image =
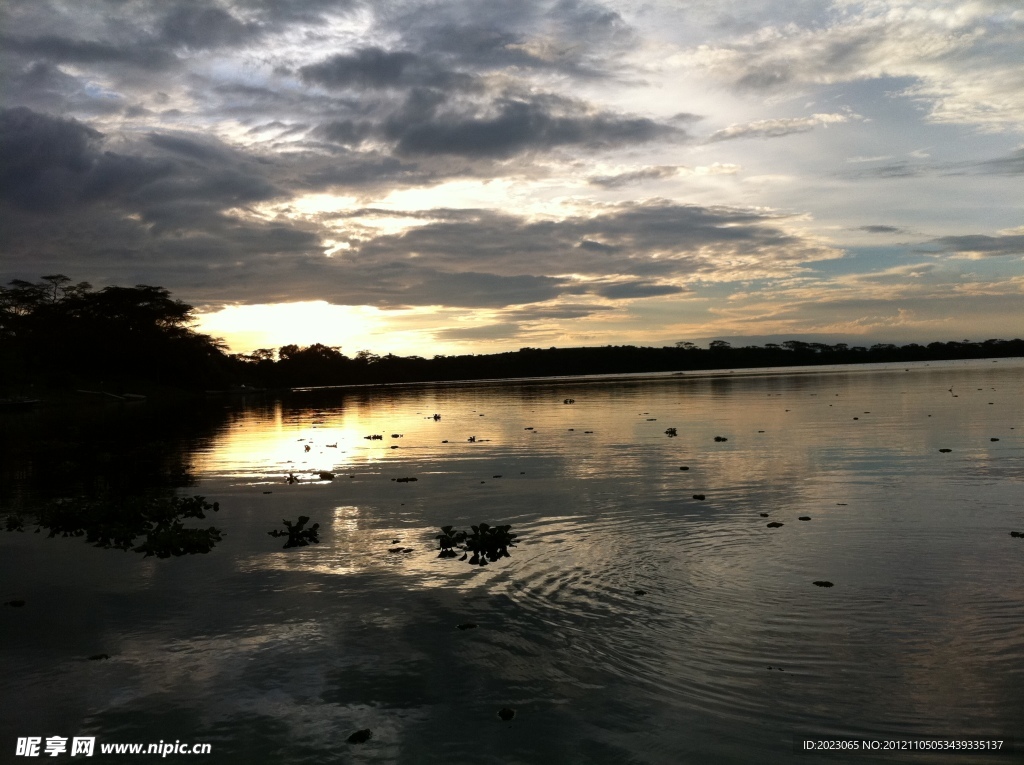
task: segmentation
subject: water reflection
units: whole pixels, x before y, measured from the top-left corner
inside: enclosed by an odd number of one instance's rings
[[[227,761],[326,762],[351,754],[345,739],[356,730],[373,729],[359,756],[387,762],[461,760],[470,748],[482,762],[528,761],[661,762],[789,762],[794,732],[864,735],[1009,734],[1020,728],[1024,642],[1024,560],[1021,556],[1019,495],[1024,476],[1022,363],[879,372],[463,386],[301,394],[270,407],[230,410],[179,458],[194,469],[195,489],[220,502],[225,540],[209,557],[151,564],[72,553],[79,579],[68,578],[56,548],[7,535],[5,574],[27,597],[4,650],[21,669],[7,694],[29,694],[37,711],[49,704],[31,689],[61,678],[69,658],[108,652],[110,661],[76,663],[74,673],[105,672],[103,701],[89,690],[83,673],[65,689],[56,723],[145,738],[178,714],[190,738],[218,740]],[[482,522],[510,526],[519,536],[513,556],[482,568],[439,556],[438,528],[467,529]],[[36,646],[48,625],[31,605],[52,602],[61,591],[103,610],[65,645]],[[319,525],[319,543],[285,550],[267,531],[302,516]],[[454,722],[467,733],[455,743],[446,733]],[[504,707],[518,712],[507,724],[495,716]],[[29,726],[34,714],[22,710],[13,722]]]

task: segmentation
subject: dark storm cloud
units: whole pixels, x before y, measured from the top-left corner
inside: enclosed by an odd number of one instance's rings
[[[584,78],[614,77],[619,75],[612,65],[615,57],[636,42],[635,33],[619,14],[598,3],[566,1],[553,3],[521,2],[498,6],[486,0],[456,0],[450,3],[411,7],[404,12],[391,15],[385,22],[389,31],[399,35],[419,51],[438,55],[478,71],[517,69],[556,72]]]
[[[0,198],[20,209],[43,213],[55,213],[77,205],[86,205],[117,194],[133,192],[167,175],[170,169],[164,164],[142,158],[105,153],[99,150],[100,133],[76,121],[50,117],[21,107],[0,111]]]
[[[122,44],[115,42],[77,39],[58,35],[45,35],[33,37],[19,37],[4,35],[0,40],[0,45],[6,49],[33,58],[41,58],[49,61],[82,64],[108,64],[125,65],[151,70],[166,69],[179,63],[177,57],[151,40]]]
[[[246,23],[221,8],[201,5],[196,3],[187,3],[179,6],[170,11],[163,19],[160,25],[161,39],[172,46],[184,46],[195,49],[207,49],[244,44],[264,31],[259,24]]]
[[[443,69],[429,60],[408,51],[387,51],[378,47],[367,47],[350,54],[337,54],[317,63],[299,68],[299,76],[305,82],[331,88],[381,89],[417,86],[438,88],[449,90],[458,88],[469,89],[475,85],[475,78],[466,74]]]
[[[979,256],[1019,256],[1024,255],[1024,234],[993,235],[967,235],[942,237],[932,240],[932,244],[936,245],[943,251],[948,253]]]
[[[421,120],[411,119],[408,113],[390,120],[385,126],[385,135],[396,142],[397,152],[409,155],[459,155],[469,157],[503,158],[520,153],[572,145],[593,149],[626,144],[644,143],[659,138],[682,135],[682,131],[646,118],[628,118],[609,113],[587,114],[577,105],[562,99],[538,99],[532,100],[502,99],[495,103],[496,114],[489,116],[468,116],[428,113]]]

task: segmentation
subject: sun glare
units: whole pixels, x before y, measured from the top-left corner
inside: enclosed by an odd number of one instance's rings
[[[223,338],[234,352],[248,352],[258,348],[277,348],[286,344],[309,345],[316,343],[332,346],[341,346],[347,355],[379,343],[384,332],[384,322],[378,309],[367,306],[339,306],[320,301],[236,306],[228,306],[219,310],[198,315],[197,329],[204,333]]]

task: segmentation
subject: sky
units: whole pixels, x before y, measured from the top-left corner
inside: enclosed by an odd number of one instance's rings
[[[657,0],[634,2],[445,0],[437,3],[340,0],[2,0],[0,15],[0,283],[58,273],[96,286],[158,285],[196,308],[198,330],[223,338],[233,352],[313,343],[402,355],[489,353],[529,347],[669,344],[721,338],[741,343],[793,338],[860,344],[1024,337],[1024,7],[1019,0]]]

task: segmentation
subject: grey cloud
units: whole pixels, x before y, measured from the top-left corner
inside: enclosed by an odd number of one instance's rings
[[[571,145],[592,149],[623,144],[644,143],[660,138],[682,135],[682,131],[646,118],[625,118],[609,113],[589,114],[566,108],[567,102],[560,100],[540,99],[531,101],[504,99],[495,104],[497,112],[494,116],[468,117],[453,115],[437,116],[417,122],[399,118],[388,120],[384,134],[396,142],[397,151],[404,154],[453,155],[476,157],[504,158],[519,153]]]
[[[576,244],[576,247],[582,249],[594,252],[604,252],[611,253],[619,251],[621,248],[616,246],[605,244],[605,243],[590,239],[584,239]]]
[[[601,186],[605,188],[617,188],[634,183],[650,180],[677,176],[681,168],[674,166],[655,166],[613,175],[599,176],[593,176],[587,179],[590,184]]]
[[[1005,175],[1019,175],[1024,174],[1024,149],[1019,149],[1007,156],[979,163],[977,167],[981,172],[985,173]]]
[[[547,305],[525,306],[520,308],[510,309],[505,314],[517,322],[528,322],[550,320],[558,320],[582,318],[595,314],[615,310],[612,306],[597,304],[575,303],[561,303],[554,305]]]
[[[476,79],[469,75],[444,69],[431,61],[408,51],[386,51],[378,47],[367,47],[350,54],[338,54],[320,62],[301,67],[298,72],[303,81],[332,88],[380,89],[417,86],[447,89],[473,87]]]
[[[50,117],[19,106],[14,109],[0,110],[0,198],[24,210],[53,213],[73,206],[93,202],[120,192],[132,192],[165,176],[170,171],[166,165],[144,159],[100,152],[98,146],[102,134],[76,121]]]
[[[599,287],[594,291],[603,297],[610,299],[631,299],[652,297],[683,293],[685,290],[679,286],[640,281],[618,283]]]
[[[462,340],[489,340],[508,339],[520,336],[522,331],[521,325],[514,322],[503,322],[473,327],[454,327],[442,329],[433,332],[434,337],[441,340],[457,341]]]
[[[751,137],[766,138],[781,137],[797,133],[809,132],[819,126],[846,122],[853,118],[859,118],[859,115],[832,113],[834,114],[815,114],[808,117],[768,119],[731,126],[713,133],[704,140],[708,143]]]
[[[181,5],[169,12],[164,18],[160,26],[163,40],[172,45],[180,45],[195,49],[205,49],[242,44],[261,34],[263,30],[260,25],[244,22],[221,8],[214,6],[206,7],[193,3]]]
[[[83,64],[126,64],[145,69],[155,70],[168,68],[178,63],[177,57],[153,41],[136,42],[129,44],[91,40],[82,40],[56,35],[45,35],[27,38],[8,36],[0,37],[0,44],[7,49],[27,56],[40,57],[53,61]]]
[[[932,244],[938,245],[942,251],[950,253],[987,256],[1017,256],[1024,255],[1024,234],[994,235],[967,235],[942,237],[932,240]]]
[[[905,233],[905,229],[887,225],[864,225],[866,226],[861,226],[856,230],[864,231],[870,233],[882,234],[891,233]]]

